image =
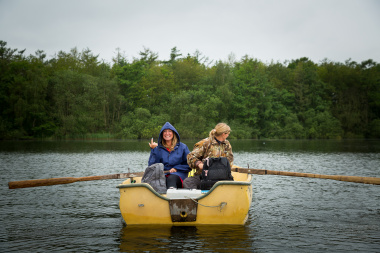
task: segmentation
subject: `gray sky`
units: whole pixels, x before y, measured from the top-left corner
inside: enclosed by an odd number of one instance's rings
[[[176,47],[183,55],[192,54],[197,50],[210,59],[226,61],[232,52],[238,61],[242,56],[247,55],[267,63],[307,57],[317,63],[326,58],[335,62],[343,62],[350,58],[357,63],[371,58],[380,64],[380,1],[376,0],[251,0],[134,0],[0,0],[0,40],[7,41],[7,47],[21,49],[26,49],[26,55],[33,54],[39,49],[45,51],[49,58],[60,51],[68,52],[75,47],[81,50],[88,48],[101,59],[109,63],[116,54],[116,47],[123,51],[129,61],[138,56],[145,47],[157,53],[160,60],[168,60],[172,47]]]

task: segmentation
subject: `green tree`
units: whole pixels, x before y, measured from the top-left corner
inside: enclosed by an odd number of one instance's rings
[[[273,96],[273,87],[268,78],[266,71],[266,66],[261,62],[255,59],[249,58],[246,55],[240,62],[235,64],[234,71],[234,83],[232,89],[235,95],[235,99],[233,103],[233,109],[235,113],[235,119],[238,119],[247,124],[251,127],[253,136],[255,138],[266,137],[269,125],[269,121],[273,113],[273,106],[272,102]]]
[[[136,108],[134,112],[129,112],[124,116],[122,118],[121,126],[122,130],[120,136],[121,138],[130,139],[148,139],[152,137],[156,138],[162,126],[167,120],[168,116],[166,114],[156,115],[152,115],[148,109],[142,108]]]
[[[1,80],[1,88],[2,106],[3,110],[1,115],[2,123],[0,129],[2,138],[8,138],[41,137],[51,135],[54,130],[54,123],[49,116],[49,107],[46,100],[47,92],[47,81],[46,64],[44,60],[46,56],[41,49],[37,51],[35,56],[24,57],[24,50],[20,51],[16,54],[17,50],[8,49],[5,42],[1,42],[1,63],[0,63],[2,71]]]
[[[367,129],[368,119],[368,108],[367,89],[363,84],[361,74],[362,74],[361,69],[355,62],[347,61],[345,64],[324,62],[321,66],[323,70],[320,75],[323,81],[334,87],[331,96],[331,103],[332,101],[331,111],[333,116],[338,119],[344,132],[344,136],[349,138],[356,137],[364,137],[364,134]]]

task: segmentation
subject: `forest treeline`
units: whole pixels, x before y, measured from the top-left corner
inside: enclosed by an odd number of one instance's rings
[[[237,61],[231,56],[228,61],[211,62],[199,52],[184,56],[175,46],[166,60],[158,60],[158,54],[146,48],[139,52],[139,57],[128,60],[118,49],[112,63],[103,62],[89,48],[79,51],[75,47],[68,52],[60,51],[48,60],[44,51],[39,50],[33,55],[24,55],[25,50],[8,48],[6,41],[0,41],[0,139],[51,138],[56,139],[79,138],[108,138],[137,139],[156,138],[161,127],[167,121],[171,122],[181,134],[181,138],[204,138],[217,122],[225,122],[232,127],[230,138],[247,139],[253,138],[302,139],[380,138],[380,65],[371,59],[359,63],[349,60],[343,63],[324,60],[316,64],[307,57],[283,62],[264,63],[257,59],[246,56]]]

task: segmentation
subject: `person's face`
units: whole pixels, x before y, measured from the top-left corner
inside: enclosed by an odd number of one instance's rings
[[[173,139],[173,131],[169,129],[165,129],[163,132],[163,138],[165,141],[169,141]]]
[[[222,134],[222,141],[225,141],[228,137],[230,133],[231,132],[226,132]]]

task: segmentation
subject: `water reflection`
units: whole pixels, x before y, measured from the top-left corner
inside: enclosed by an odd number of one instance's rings
[[[110,151],[120,152],[127,151],[149,151],[148,141],[140,140],[125,140],[121,141],[115,140],[109,141],[0,141],[0,151],[15,152],[24,152],[41,153],[45,152],[62,153],[89,153],[93,152],[97,153],[101,152]]]
[[[191,252],[254,252],[253,244],[254,240],[249,226],[125,226],[121,231],[120,250],[123,252],[137,252],[141,251],[164,252],[180,252],[184,251]]]
[[[314,152],[318,153],[333,152],[365,152],[363,153],[372,152],[378,152],[380,149],[380,142],[377,140],[230,140],[232,146],[234,151],[243,152],[284,152],[282,151],[291,152]]]
[[[377,140],[230,140],[233,147],[234,152],[284,152],[282,151],[291,152],[351,152],[355,153],[360,152],[368,153],[369,152],[378,152],[380,149],[380,142]],[[39,153],[43,152],[66,153],[90,153],[94,152],[96,153],[112,151],[117,152],[133,151],[149,152],[148,140],[109,140],[105,141],[0,141],[0,151],[13,152],[26,152]],[[181,140],[192,150],[193,146],[199,140]]]

